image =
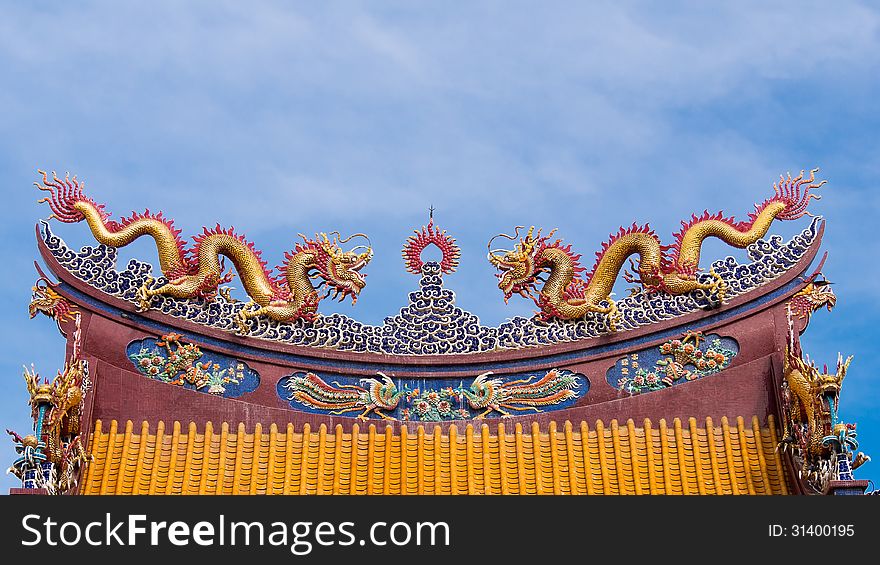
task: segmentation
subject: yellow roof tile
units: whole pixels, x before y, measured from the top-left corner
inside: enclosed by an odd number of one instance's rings
[[[709,417],[701,428],[693,417],[684,425],[676,418],[669,427],[663,419],[656,428],[648,418],[639,427],[630,419],[623,426],[617,422],[558,426],[554,421],[543,431],[536,422],[527,429],[517,423],[512,430],[502,422],[496,425],[466,426],[463,433],[454,425],[444,435],[437,425],[431,431],[420,425],[413,430],[403,427],[397,435],[388,426],[381,432],[373,425],[344,432],[340,425],[329,431],[323,423],[316,431],[307,423],[298,434],[290,424],[282,431],[273,423],[267,432],[259,423],[250,434],[241,423],[233,430],[224,422],[218,435],[209,421],[201,434],[193,422],[184,430],[176,421],[169,436],[163,421],[158,423],[153,434],[150,423],[144,421],[136,435],[132,422],[126,422],[122,433],[115,419],[107,429],[97,420],[88,445],[94,460],[88,465],[80,492],[86,494],[575,494],[788,494],[785,472],[777,450],[776,425],[771,415],[764,429],[755,416],[748,427],[740,416],[733,426],[723,417],[719,428]]]

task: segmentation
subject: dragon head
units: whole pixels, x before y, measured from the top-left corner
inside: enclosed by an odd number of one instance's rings
[[[24,376],[30,397],[29,404],[32,409],[32,416],[36,419],[40,406],[46,406],[49,410],[44,424],[49,428],[66,415],[69,409],[81,403],[83,396],[81,385],[85,372],[83,361],[75,360],[66,364],[63,372],[59,371],[51,383],[46,378],[41,384],[39,375],[32,367],[29,371],[25,366]]]
[[[503,237],[515,241],[524,226],[515,226],[515,235],[499,234],[489,240],[487,258],[492,265],[502,272],[495,275],[499,278],[498,286],[504,294],[505,303],[514,294],[519,294],[525,297],[534,289],[538,276],[542,270],[535,262],[541,245],[551,236],[540,237],[540,229],[537,235],[533,235],[535,230],[534,226],[530,227],[526,235],[520,239],[513,250],[492,249],[492,242],[498,237]]]
[[[59,323],[73,318],[76,312],[71,310],[70,304],[52,288],[51,283],[44,277],[40,277],[32,288],[32,299],[28,307],[29,316],[32,320],[38,313],[42,313],[49,317],[54,319]]]
[[[52,404],[54,389],[47,379],[41,383],[39,374],[32,368],[29,371],[26,366],[23,375],[26,382],[27,389],[30,396],[29,404],[32,409],[33,416],[36,417],[39,406],[43,404]]]
[[[831,287],[831,282],[824,280],[813,280],[793,297],[793,301],[797,300],[804,303],[804,307],[808,309],[806,313],[814,312],[826,306],[829,312],[835,307],[837,298]]]
[[[539,228],[535,235],[535,226],[530,227],[525,236],[520,238],[513,250],[493,249],[491,244],[498,236],[512,240],[516,239],[522,226],[516,226],[514,236],[500,234],[492,238],[488,244],[489,251],[487,257],[490,263],[502,272],[495,275],[499,278],[498,286],[504,294],[505,302],[514,294],[533,299],[543,309],[541,298],[532,295],[538,281],[545,282],[538,277],[542,273],[550,272],[551,268],[545,259],[544,252],[549,249],[564,254],[564,259],[570,266],[573,272],[574,278],[565,290],[566,297],[581,298],[586,284],[579,278],[584,269],[579,263],[580,255],[573,252],[570,245],[562,245],[562,239],[550,240],[556,231],[556,228],[543,237]]]
[[[813,390],[816,394],[823,408],[823,412],[831,413],[831,410],[836,415],[838,407],[839,397],[843,381],[846,375],[847,370],[854,356],[850,356],[844,360],[840,352],[838,356],[836,372],[832,374],[827,372],[827,367],[823,367],[823,372],[819,373],[814,367],[814,373]]]
[[[789,361],[804,377],[809,388],[808,393],[813,400],[817,415],[828,429],[822,431],[825,433],[830,432],[832,424],[837,420],[839,398],[843,381],[853,356],[845,358],[839,353],[835,373],[829,373],[827,365],[820,370],[809,358],[805,361],[797,357],[790,357]]]
[[[373,251],[367,236],[359,233],[341,240],[339,232],[331,232],[332,241],[326,233],[321,233],[311,240],[300,234],[305,243],[296,245],[296,254],[303,253],[311,257],[306,266],[312,271],[311,278],[318,276],[323,279],[319,286],[328,285],[324,299],[335,289],[334,299],[338,298],[340,302],[348,296],[352,296],[352,304],[356,303],[359,293],[366,286],[365,277],[360,271],[373,258]],[[355,237],[362,237],[367,240],[367,245],[359,245],[345,252],[340,246]]]

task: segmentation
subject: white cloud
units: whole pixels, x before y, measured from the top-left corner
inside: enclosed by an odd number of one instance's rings
[[[2,225],[4,262],[14,274],[2,282],[12,304],[26,304],[33,275],[32,221],[45,215],[30,184],[36,167],[68,169],[87,179],[87,190],[117,215],[146,208],[165,210],[189,236],[203,225],[233,225],[254,239],[273,265],[302,230],[368,231],[377,247],[366,291],[352,315],[375,322],[395,313],[415,281],[404,277],[397,253],[404,238],[423,220],[429,203],[463,248],[462,266],[448,284],[458,291],[459,305],[477,312],[488,325],[535,308],[523,300],[504,306],[483,254],[488,237],[522,223],[554,227],[587,258],[621,224],[650,221],[665,241],[691,211],[724,209],[740,218],[768,194],[777,173],[818,165],[831,181],[813,208],[828,218],[829,276],[857,311],[877,317],[875,282],[880,274],[874,224],[880,212],[876,96],[880,58],[877,9],[856,2],[717,3],[526,3],[502,2],[418,4],[374,3],[364,6],[291,5],[283,2],[161,2],[138,4],[88,2],[50,6],[9,2],[0,21],[0,166],[5,204],[14,212]],[[89,241],[83,226],[64,226],[71,240]],[[803,227],[803,223],[775,224],[772,231],[788,235]],[[828,336],[827,347],[854,348],[838,336]],[[19,318],[0,326],[11,342]],[[709,244],[706,258],[728,251]],[[149,254],[146,242],[129,251]],[[864,351],[866,368],[877,355]]]

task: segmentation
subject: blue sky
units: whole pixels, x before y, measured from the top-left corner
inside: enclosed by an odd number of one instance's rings
[[[692,211],[719,210],[742,217],[769,194],[778,174],[818,166],[828,183],[811,209],[827,218],[825,271],[839,297],[834,313],[817,312],[803,343],[816,361],[834,363],[838,351],[856,355],[844,387],[840,415],[858,423],[863,449],[877,458],[856,473],[880,485],[880,401],[873,375],[880,361],[877,350],[878,238],[880,151],[880,11],[862,2],[738,2],[709,8],[698,2],[664,3],[662,11],[645,2],[435,3],[384,2],[294,6],[280,2],[154,2],[123,6],[112,2],[6,2],[0,22],[0,171],[6,216],[0,227],[0,250],[6,274],[0,281],[0,327],[5,351],[0,356],[0,425],[25,433],[30,425],[20,365],[34,363],[43,375],[52,375],[63,362],[63,343],[51,319],[26,317],[37,254],[32,227],[49,212],[36,204],[36,168],[71,172],[86,180],[87,192],[117,216],[136,210],[164,210],[188,236],[218,222],[246,232],[274,266],[293,245],[297,232],[367,231],[377,252],[358,306],[322,304],[322,312],[339,311],[373,324],[398,311],[418,281],[404,270],[398,249],[434,205],[436,222],[456,237],[463,251],[459,271],[445,280],[463,306],[491,325],[535,309],[523,299],[504,304],[484,252],[488,238],[517,224],[559,227],[559,234],[588,258],[618,226],[648,221],[666,241]],[[52,227],[75,247],[92,241],[84,224]],[[155,262],[155,250],[141,241],[121,253]],[[808,225],[806,220],[774,224],[771,231],[787,237]],[[707,244],[704,263],[730,253],[721,244]],[[0,453],[3,467],[14,458],[11,442]],[[0,485],[3,490],[16,483],[9,474]]]

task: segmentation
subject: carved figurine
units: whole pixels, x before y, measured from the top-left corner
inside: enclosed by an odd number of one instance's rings
[[[609,329],[614,331],[619,312],[610,295],[616,280],[628,259],[637,276],[624,272],[625,281],[642,283],[644,290],[678,295],[700,290],[707,293],[719,303],[724,301],[726,284],[718,274],[710,270],[711,282],[701,282],[697,277],[700,267],[700,256],[703,240],[714,236],[734,247],[743,248],[755,242],[766,234],[773,220],[794,220],[808,213],[806,209],[810,199],[820,198],[810,192],[826,182],[814,183],[815,168],[807,179],[803,172],[793,179],[790,174],[774,184],[775,195],[759,205],[746,221],[735,222],[733,218],[724,218],[722,214],[693,216],[675,236],[675,243],[665,247],[647,224],[642,227],[634,224],[628,229],[622,228],[604,244],[591,271],[584,276],[585,268],[579,264],[580,255],[573,253],[570,245],[562,245],[561,239],[551,240],[555,230],[542,237],[540,229],[530,228],[513,250],[492,249],[492,241],[499,236],[515,241],[522,226],[517,226],[514,236],[500,234],[489,241],[488,261],[500,271],[498,285],[507,301],[514,293],[532,299],[539,308],[538,317],[545,321],[555,318],[566,320],[581,318],[590,311],[606,315]],[[630,258],[638,254],[639,262],[637,268]],[[539,292],[536,285],[539,281],[544,282]],[[547,274],[546,280],[538,277]]]
[[[32,298],[28,308],[30,318],[33,319],[39,312],[55,320],[59,329],[63,335],[62,327],[62,323],[69,321],[74,320],[79,311],[74,310],[68,301],[54,291],[52,283],[42,275],[36,282],[32,288]]]
[[[791,449],[800,466],[801,477],[821,492],[831,479],[852,479],[851,471],[871,459],[857,450],[856,426],[841,421],[838,416],[839,399],[842,385],[853,356],[845,358],[839,353],[835,373],[829,373],[826,365],[821,372],[813,362],[802,358],[800,345],[790,320],[790,342],[784,364],[784,381],[782,385],[784,428],[781,446]]]
[[[480,420],[493,411],[500,413],[502,417],[511,417],[503,408],[520,411],[533,410],[541,413],[540,407],[556,404],[577,396],[578,376],[573,373],[552,369],[536,382],[530,382],[536,377],[505,382],[501,379],[488,379],[492,372],[487,372],[476,377],[468,389],[461,386],[457,392],[465,398],[471,408],[477,410],[485,410],[476,417]]]
[[[81,185],[75,177],[60,179],[53,173],[51,180],[40,170],[43,182],[34,184],[41,190],[49,192],[50,196],[39,201],[48,203],[53,213],[50,217],[69,224],[86,220],[97,242],[114,247],[124,247],[145,234],[153,239],[157,247],[161,271],[169,282],[152,289],[153,279],[148,279],[138,292],[138,306],[141,311],[149,309],[152,297],[162,294],[181,299],[201,297],[211,302],[219,292],[229,296],[218,285],[232,281],[233,272],[225,272],[223,257],[231,260],[250,299],[245,308],[239,311],[237,322],[240,333],[248,333],[248,319],[264,315],[279,321],[291,321],[301,318],[310,321],[316,319],[318,302],[335,290],[340,301],[350,295],[354,303],[366,282],[360,271],[372,258],[372,249],[369,244],[345,252],[339,247],[360,234],[344,239],[336,232],[332,242],[325,233],[308,240],[302,233],[303,243],[285,255],[286,263],[276,269],[284,276],[273,276],[253,244],[231,229],[224,230],[219,225],[193,238],[194,245],[188,249],[170,219],[148,211],[117,221],[111,220],[104,207],[83,194]],[[315,277],[321,277],[328,286],[326,294],[321,296],[310,280]]]
[[[373,413],[386,420],[396,420],[382,412],[395,410],[405,392],[398,389],[390,377],[380,372],[376,373],[383,379],[366,378],[359,381],[367,387],[352,385],[342,385],[334,381],[332,386],[313,373],[309,372],[302,376],[297,376],[291,379],[284,385],[291,393],[287,400],[295,400],[307,406],[323,410],[330,410],[329,414],[341,414],[354,411],[363,411],[356,418],[363,420],[368,419],[368,414]]]

